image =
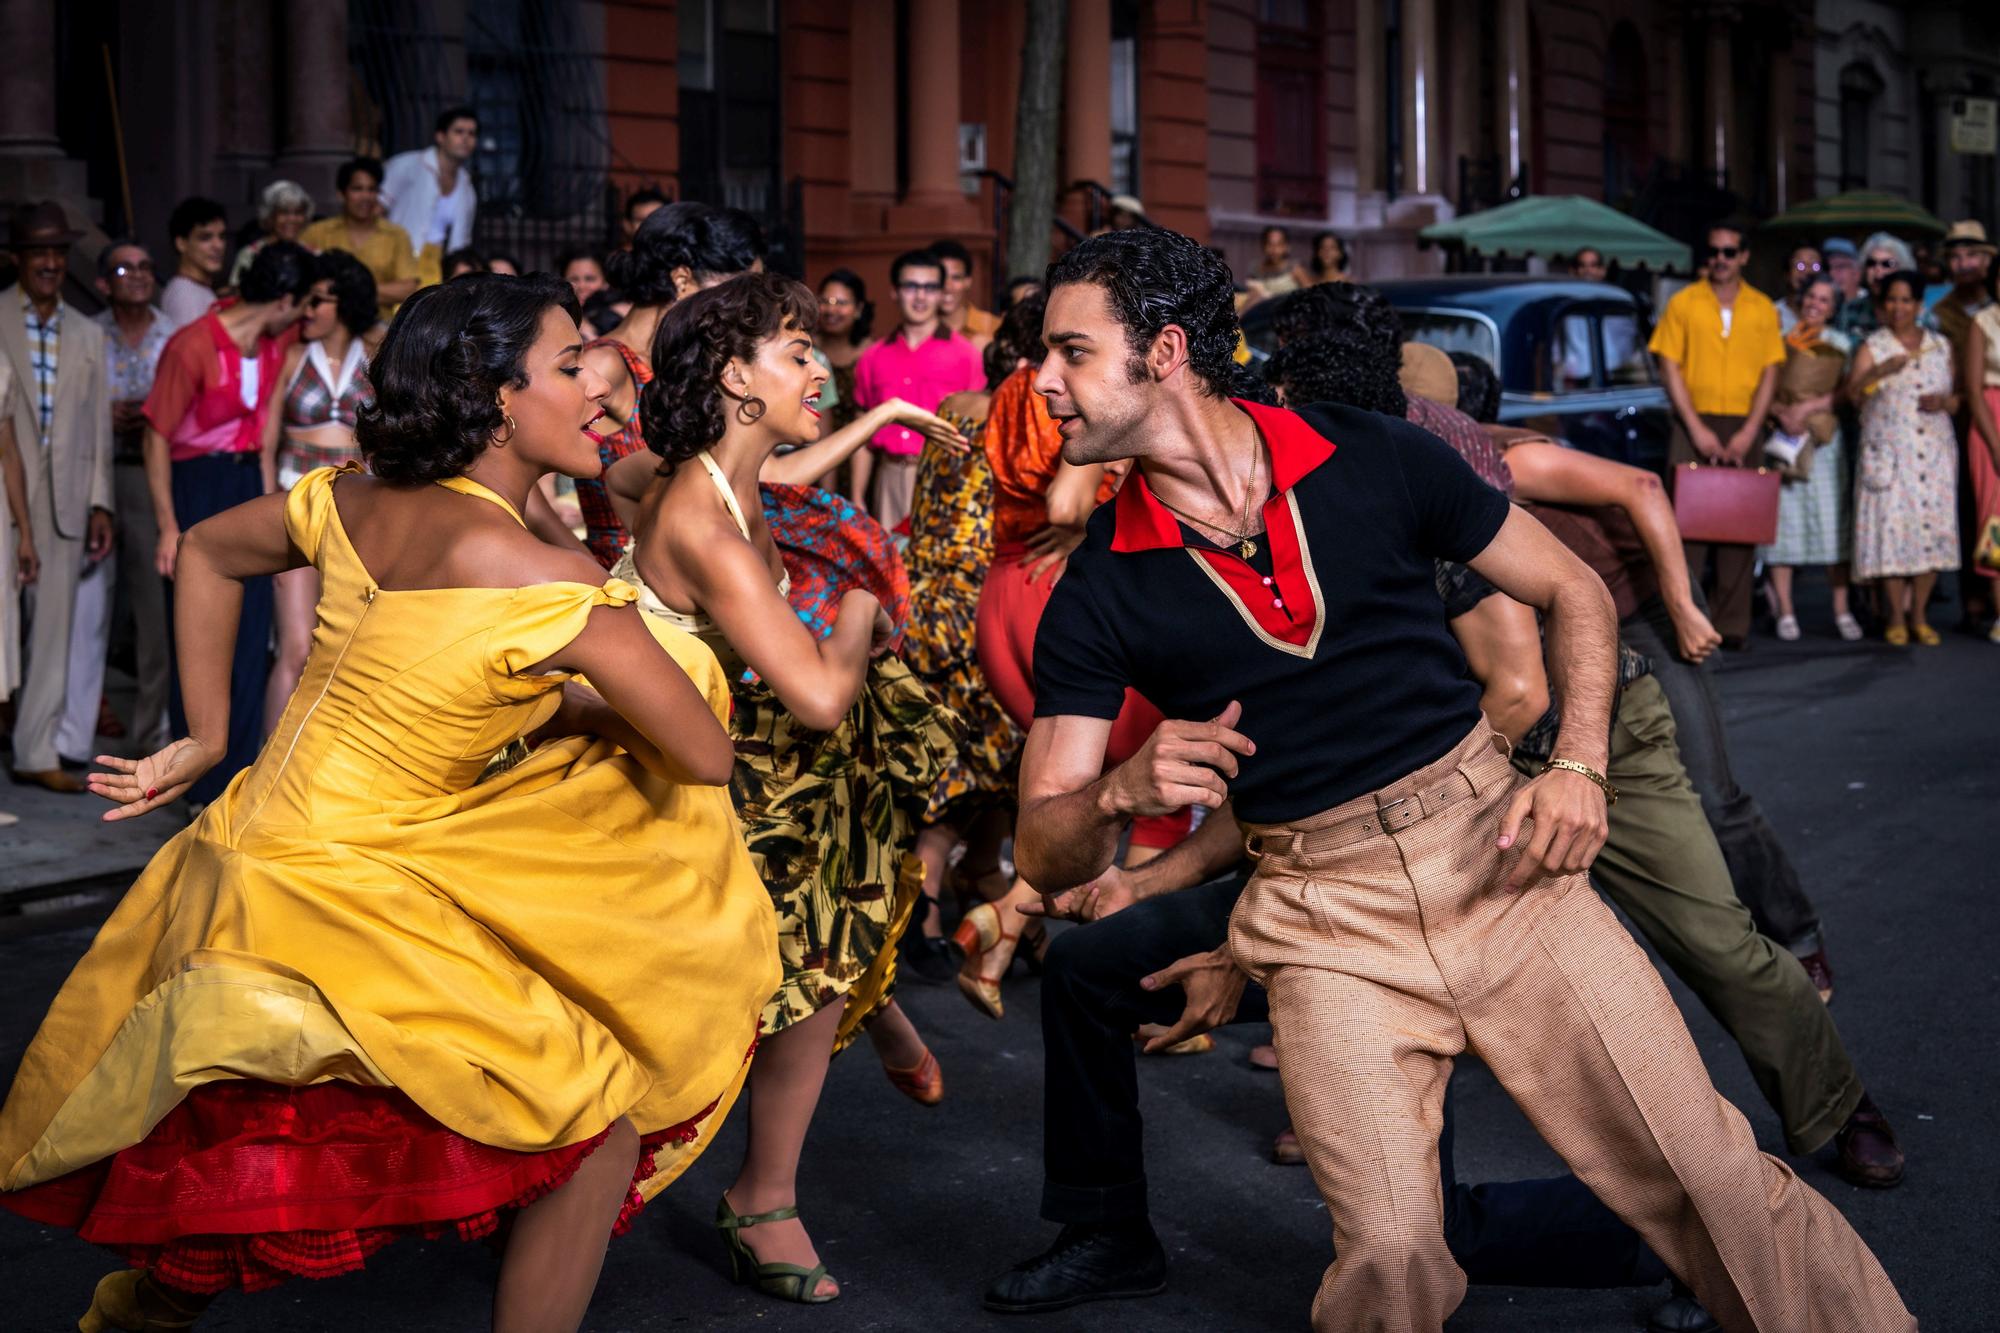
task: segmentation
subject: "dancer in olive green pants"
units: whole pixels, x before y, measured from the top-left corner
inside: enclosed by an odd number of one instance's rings
[[[1737,897],[1721,853],[1677,753],[1672,715],[1658,683],[1648,674],[1627,684],[1614,717],[1608,777],[1620,794],[1609,810],[1609,838],[1592,869],[1593,882],[1616,904],[1737,1041],[1767,1101],[1780,1114],[1790,1151],[1805,1154],[1824,1145],[1856,1109],[1864,1091],[1830,1016],[1798,960],[1758,932],[1749,913]],[[1516,753],[1515,766],[1530,776],[1541,771],[1541,761]]]

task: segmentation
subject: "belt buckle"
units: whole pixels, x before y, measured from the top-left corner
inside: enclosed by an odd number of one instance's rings
[[[1377,806],[1377,818],[1384,831],[1399,831],[1420,821],[1424,816],[1421,800],[1415,796],[1405,796]]]

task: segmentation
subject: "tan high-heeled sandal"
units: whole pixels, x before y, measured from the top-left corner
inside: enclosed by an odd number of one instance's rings
[[[926,1050],[923,1057],[916,1066],[907,1069],[894,1067],[885,1063],[882,1067],[890,1082],[905,1095],[922,1105],[935,1106],[942,1101],[944,1094],[944,1082],[939,1064],[933,1052]]]
[[[1018,931],[1011,934],[1004,929],[1002,913],[995,903],[981,903],[966,913],[953,937],[966,956],[957,977],[958,987],[971,1003],[996,1021],[1004,1016],[1004,1005],[1001,998],[1001,984],[1012,962],[1014,945],[1019,939]],[[988,969],[989,956],[1001,951],[1003,944],[1006,948],[997,968]]]

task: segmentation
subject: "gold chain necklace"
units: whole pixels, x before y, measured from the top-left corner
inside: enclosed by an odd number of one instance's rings
[[[1195,526],[1227,534],[1235,543],[1240,558],[1247,562],[1257,554],[1259,547],[1249,530],[1253,525],[1254,498],[1257,490],[1256,483],[1258,467],[1261,460],[1261,449],[1253,447],[1252,470],[1246,490],[1243,514],[1239,521],[1245,530],[1240,532],[1210,520],[1198,518],[1155,496],[1161,505],[1177,516]]]

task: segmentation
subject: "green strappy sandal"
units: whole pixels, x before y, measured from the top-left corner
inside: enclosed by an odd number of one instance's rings
[[[754,1285],[765,1294],[794,1303],[821,1304],[837,1299],[839,1292],[828,1295],[818,1295],[818,1283],[829,1274],[823,1262],[810,1269],[783,1262],[760,1263],[739,1234],[742,1229],[765,1223],[797,1218],[800,1210],[795,1206],[752,1215],[738,1215],[730,1204],[725,1193],[719,1201],[715,1226],[721,1234],[730,1258],[733,1281],[739,1285]]]

